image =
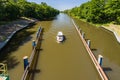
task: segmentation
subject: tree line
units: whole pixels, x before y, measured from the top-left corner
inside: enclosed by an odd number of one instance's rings
[[[108,23],[113,22],[119,24],[120,24],[120,0],[93,0],[89,1],[85,3],[84,3],[78,7],[75,7],[69,10],[67,10],[63,11],[74,17],[76,17],[82,19],[86,19],[86,21],[94,23]]]
[[[13,20],[14,20],[23,16],[25,17],[29,17],[36,18],[41,20],[45,19],[49,19],[55,17],[58,13],[59,15],[59,11],[55,9],[50,6],[49,7],[46,3],[42,2],[40,3],[42,4],[37,4],[33,2],[29,2],[25,0],[0,0],[0,21]]]

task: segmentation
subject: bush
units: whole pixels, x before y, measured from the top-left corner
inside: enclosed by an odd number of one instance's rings
[[[118,17],[117,18],[116,23],[119,24],[120,24],[120,16]]]

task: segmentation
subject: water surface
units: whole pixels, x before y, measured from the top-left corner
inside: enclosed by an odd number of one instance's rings
[[[70,17],[64,14],[59,14],[54,20],[50,21],[41,21],[39,22],[34,26],[28,29],[26,29],[26,31],[24,34],[32,32],[33,33],[27,36],[23,39],[21,40],[19,46],[18,44],[14,51],[10,51],[9,55],[7,57],[7,61],[9,64],[9,70],[10,79],[13,80],[20,80],[23,72],[24,71],[23,66],[23,59],[21,59],[25,56],[30,56],[32,49],[31,43],[34,38],[35,40],[35,35],[37,30],[39,26],[42,26],[44,29],[43,37],[40,54],[39,53],[38,59],[39,57],[38,62],[36,68],[37,71],[32,79],[34,78],[34,80],[100,80],[100,78],[97,71],[96,70],[85,48],[84,47],[82,42],[78,35],[78,34],[73,25]],[[56,42],[56,36],[58,31],[62,31],[66,38],[64,42],[60,44]],[[7,45],[11,48],[13,48],[14,47]],[[14,41],[10,43],[15,43]],[[19,42],[19,39],[18,40]]]
[[[89,56],[83,45],[83,44],[76,31],[70,17],[64,14],[61,14],[57,16],[55,20],[51,21],[46,21],[40,22],[41,26],[43,26],[45,31],[43,37],[42,47],[40,48],[44,49],[40,52],[39,61],[38,59],[37,69],[41,70],[40,71],[40,73],[36,73],[34,79],[35,80],[100,80],[100,78]],[[56,42],[56,36],[58,31],[62,31],[66,38],[66,40],[62,43],[60,44]]]
[[[86,39],[90,39],[91,41],[91,49],[93,49],[93,51],[97,58],[100,53],[104,58],[103,60],[103,64],[102,66],[103,68],[107,74],[110,80],[120,80],[120,75],[119,77],[120,71],[120,43],[118,43],[114,35],[109,31],[102,28],[98,28],[85,22],[78,20],[79,19],[74,19],[76,23],[82,30],[83,31],[85,32],[85,37]]]

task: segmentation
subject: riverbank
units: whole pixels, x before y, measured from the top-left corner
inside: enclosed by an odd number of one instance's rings
[[[81,39],[89,55],[95,66],[102,80],[108,80],[107,76],[106,75],[101,67],[97,61],[97,60],[89,47],[89,43],[88,45],[85,40],[80,32],[80,31],[76,25],[73,19],[72,20],[72,21]]]
[[[97,27],[101,27],[108,30],[114,34],[115,38],[116,38],[118,43],[120,43],[120,25],[116,25],[111,23],[109,24],[94,24],[90,22],[88,22],[90,24]],[[87,22],[85,19],[80,19],[81,21],[86,22]]]
[[[22,18],[20,19],[19,19],[15,21],[13,21],[7,24],[1,25],[0,26],[0,50],[6,45],[13,36],[14,34],[23,29],[34,24],[37,20],[35,19]]]
[[[109,78],[111,80],[119,80],[120,78],[118,74],[120,74],[120,57],[119,59],[120,53],[119,55],[120,51],[120,45],[117,41],[113,33],[103,28],[102,28],[99,26],[96,27],[95,24],[93,25],[90,24],[80,20],[81,19],[74,19],[78,27],[79,26],[84,33],[85,31],[85,39],[90,39],[91,41],[91,49],[94,54],[96,57],[97,58],[99,54],[103,56],[104,57],[103,62],[103,63],[102,67],[106,74]]]
[[[102,27],[112,32],[115,36],[118,42],[120,43],[120,25],[119,25],[110,24],[106,26],[102,25]]]

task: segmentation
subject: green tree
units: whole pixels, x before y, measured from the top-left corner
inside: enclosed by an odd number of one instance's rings
[[[119,3],[120,5],[120,0],[93,0],[89,1],[85,3],[84,3],[78,7],[75,7],[69,10],[66,10],[65,12],[72,16],[75,16],[76,17],[85,19],[90,22],[97,23],[104,23],[108,22],[115,21],[118,23],[119,22],[120,24],[120,17],[119,19],[120,15],[120,7]]]
[[[18,18],[22,16],[29,17],[31,17],[36,18],[41,20],[46,19],[52,18],[52,17],[56,16],[59,12],[59,11],[47,5],[46,3],[42,2],[41,4],[37,4],[32,2],[27,2],[27,0],[0,0],[0,20],[13,20]]]

